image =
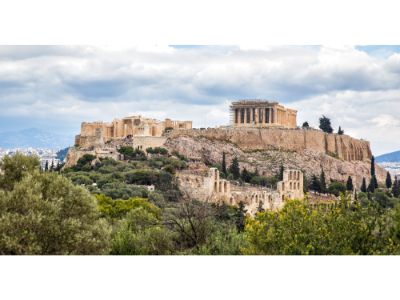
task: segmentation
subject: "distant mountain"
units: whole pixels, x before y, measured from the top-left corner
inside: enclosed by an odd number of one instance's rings
[[[24,130],[14,131],[0,132],[0,148],[25,148],[29,147],[38,148],[61,149],[69,146],[73,144],[73,137],[68,135],[57,134],[36,128],[29,128]]]
[[[394,152],[386,154],[376,157],[376,162],[399,162],[400,164],[400,151],[395,151],[397,152]]]

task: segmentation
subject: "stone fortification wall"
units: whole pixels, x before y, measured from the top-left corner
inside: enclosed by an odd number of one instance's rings
[[[327,134],[319,130],[307,129],[257,128],[210,128],[205,130],[196,129],[177,131],[171,132],[170,137],[175,138],[181,136],[187,136],[195,138],[203,137],[212,140],[226,141],[235,145],[243,151],[260,150],[277,150],[301,152],[305,150],[310,150],[317,153],[323,153],[347,161],[368,161],[372,157],[369,141],[355,139],[347,135]]]

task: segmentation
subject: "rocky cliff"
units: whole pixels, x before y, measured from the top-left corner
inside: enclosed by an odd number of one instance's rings
[[[367,141],[359,140],[343,135],[328,134],[315,130],[262,129],[208,129],[204,130],[193,130],[171,134],[165,145],[171,150],[175,150],[193,160],[202,161],[209,164],[220,163],[224,151],[229,165],[233,157],[238,157],[241,167],[253,171],[257,168],[261,175],[269,176],[277,174],[281,164],[288,168],[297,168],[303,170],[308,178],[314,174],[318,176],[323,168],[329,180],[346,181],[348,176],[352,176],[353,180],[357,186],[361,185],[363,176],[368,180],[370,176],[370,164],[371,150]],[[387,172],[376,165],[378,181],[383,182]]]
[[[175,131],[171,133],[170,137],[174,138],[182,136],[197,138],[203,137],[209,140],[225,141],[235,145],[243,151],[268,150],[277,150],[301,152],[305,150],[309,150],[316,153],[322,153],[346,161],[369,161],[372,155],[368,141],[355,139],[346,135],[328,134],[318,130],[308,129],[291,129],[269,128],[211,128],[213,129]]]

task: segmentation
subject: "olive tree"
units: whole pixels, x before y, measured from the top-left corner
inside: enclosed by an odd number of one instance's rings
[[[14,182],[12,190],[0,190],[0,254],[28,254],[32,255],[36,254],[47,255],[55,254],[59,255],[72,254],[108,254],[110,230],[108,223],[104,219],[100,219],[96,204],[96,200],[86,189],[72,184],[69,179],[55,173],[41,173],[37,171],[33,171],[24,175],[21,179]]]

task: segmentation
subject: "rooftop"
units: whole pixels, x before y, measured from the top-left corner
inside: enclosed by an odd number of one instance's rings
[[[269,105],[278,104],[278,102],[272,100],[260,99],[239,99],[241,100],[234,101],[230,104],[233,105],[258,105],[262,104],[265,105]]]

